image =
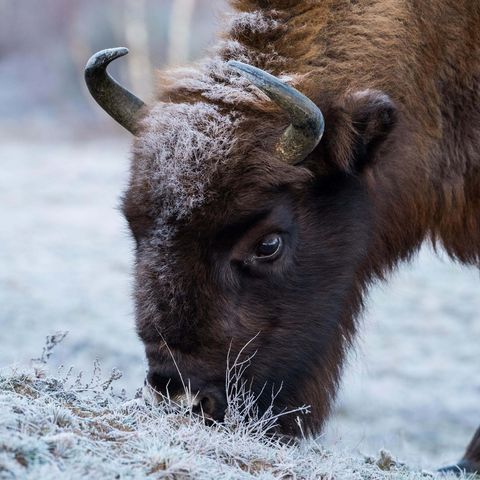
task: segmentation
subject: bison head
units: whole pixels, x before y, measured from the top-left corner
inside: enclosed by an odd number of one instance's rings
[[[250,66],[233,62],[223,67],[246,84],[253,83],[274,101],[263,98],[262,107],[209,101],[158,102],[149,108],[113,81],[105,71],[108,62],[127,51],[118,49],[97,54],[87,66],[87,82],[96,99],[116,120],[135,134],[130,183],[123,199],[123,209],[136,242],[135,298],[137,330],[145,345],[149,368],[148,383],[157,391],[172,398],[183,398],[187,383],[193,395],[195,407],[214,420],[222,420],[227,406],[226,359],[251,360],[244,373],[262,411],[269,407],[274,392],[276,413],[308,404],[312,411],[302,419],[304,432],[317,432],[325,418],[339,378],[344,352],[354,332],[354,316],[361,304],[361,286],[371,245],[372,207],[362,170],[393,124],[393,107],[387,97],[371,91],[349,95],[340,107],[326,106],[327,134],[322,143],[323,116],[316,104],[322,104],[320,96],[315,103],[275,77]],[[298,434],[299,420],[289,415],[280,418],[280,431],[290,434]]]

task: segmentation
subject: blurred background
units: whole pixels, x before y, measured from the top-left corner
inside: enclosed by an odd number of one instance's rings
[[[83,68],[90,55],[99,49],[123,45],[130,48],[130,55],[114,64],[111,72],[145,100],[152,96],[155,69],[188,62],[202,56],[214,42],[223,17],[229,13],[226,0],[0,0],[0,367],[25,362],[41,353],[45,336],[59,330],[68,330],[70,334],[51,359],[54,365],[73,365],[79,370],[90,371],[96,357],[107,371],[116,366],[125,373],[119,384],[131,393],[143,382],[144,364],[142,347],[135,335],[131,295],[132,242],[118,208],[119,196],[127,181],[130,137],[98,108],[88,95],[83,81]],[[320,442],[329,447],[369,454],[385,446],[401,459],[417,466],[433,467],[459,456],[480,421],[480,281],[478,270],[459,266],[425,248],[413,264],[404,266],[387,285],[377,286],[372,292],[357,349],[347,370],[337,408]]]
[[[83,82],[83,71],[86,61],[93,52],[114,46],[128,46],[131,53],[127,58],[113,64],[112,72],[140,96],[146,99],[151,94],[155,68],[185,63],[200,56],[214,39],[219,17],[227,11],[226,1],[221,0],[96,0],[0,0],[0,114],[3,130],[15,132],[22,125],[25,135],[46,135],[53,130],[58,135],[70,137],[114,130],[113,125],[100,110],[94,107]]]

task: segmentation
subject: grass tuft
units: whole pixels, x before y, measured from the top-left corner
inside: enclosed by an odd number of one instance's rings
[[[240,361],[238,356],[227,368],[228,409],[225,423],[208,426],[184,405],[177,405],[170,399],[156,406],[138,394],[133,399],[113,388],[121,373],[115,370],[105,378],[97,361],[92,376],[86,381],[71,369],[48,372],[48,360],[57,344],[65,338],[64,333],[48,337],[42,356],[27,369],[3,369],[0,373],[0,479],[7,479],[111,478],[126,479],[156,478],[175,479],[338,479],[393,479],[410,480],[433,477],[431,474],[413,471],[395,461],[389,453],[381,452],[379,458],[354,458],[326,451],[314,441],[283,443],[270,434],[280,417],[270,409],[259,415],[255,400],[242,376],[249,360]],[[297,412],[285,412],[281,414],[306,414],[306,407],[300,407]]]

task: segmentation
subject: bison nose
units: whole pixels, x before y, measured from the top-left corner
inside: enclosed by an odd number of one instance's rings
[[[206,392],[200,392],[197,394],[192,406],[192,412],[204,417],[207,421],[211,420],[220,422],[224,419],[226,408],[226,401],[223,394],[218,391],[210,391]]]

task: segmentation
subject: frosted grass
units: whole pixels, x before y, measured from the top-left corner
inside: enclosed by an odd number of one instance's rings
[[[103,375],[98,363],[94,364],[93,374],[86,379],[72,368],[49,371],[48,362],[53,349],[64,339],[65,333],[49,336],[41,357],[33,360],[29,368],[8,368],[0,370],[0,479],[112,478],[227,479],[393,479],[410,480],[435,477],[431,473],[413,471],[396,461],[388,452],[381,451],[378,458],[355,458],[326,450],[315,441],[286,442],[270,434],[278,419],[270,408],[261,416],[256,408],[256,400],[242,376],[249,359],[240,361],[238,357],[229,362],[226,371],[229,396],[225,423],[208,426],[187,407],[167,401],[155,405],[139,391],[132,399],[114,387],[121,374],[115,370],[108,376]],[[298,412],[305,413],[305,408],[301,407]]]

